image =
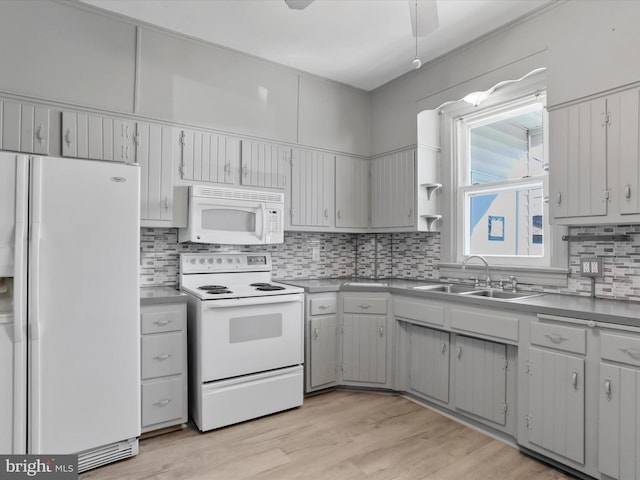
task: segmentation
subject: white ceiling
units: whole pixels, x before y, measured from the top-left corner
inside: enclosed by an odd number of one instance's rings
[[[249,54],[369,91],[411,70],[416,48],[409,5],[415,5],[415,0],[316,0],[303,10],[290,10],[283,0],[81,0],[85,3]],[[553,0],[419,0],[418,15],[418,55],[423,64],[443,54],[532,11]],[[432,23],[433,2],[437,5],[438,28],[425,36],[421,35],[421,26]]]

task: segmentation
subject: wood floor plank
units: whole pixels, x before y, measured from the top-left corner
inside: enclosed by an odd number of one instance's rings
[[[399,396],[343,391],[338,391],[306,398],[303,407],[201,434],[192,427],[160,436],[141,440],[139,456],[81,474],[80,480],[281,480],[285,479],[388,480],[486,480],[510,480],[517,478],[544,480],[567,480],[571,478],[520,453],[515,449],[442,415]]]

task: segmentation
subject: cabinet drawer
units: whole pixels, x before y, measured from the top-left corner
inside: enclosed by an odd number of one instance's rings
[[[142,425],[143,427],[178,419],[182,419],[184,408],[184,390],[185,386],[183,377],[142,384]]]
[[[537,322],[531,322],[531,344],[584,355],[586,352],[586,330],[581,328],[571,327],[545,323]]]
[[[310,311],[311,315],[315,315],[330,314],[336,313],[337,303],[335,298],[315,298],[310,300]]]
[[[387,298],[357,297],[344,298],[343,308],[345,313],[359,313],[382,314],[387,314]]]
[[[186,321],[186,304],[177,304],[175,305],[167,305],[149,306],[141,308],[141,328],[142,334],[167,332],[184,330]]]
[[[396,317],[403,318],[416,321],[440,326],[444,325],[444,308],[440,306],[431,304],[428,302],[411,300],[399,299],[395,301],[394,312]]]
[[[601,333],[601,358],[605,360],[609,360],[636,366],[640,366],[640,338],[636,337],[632,337],[625,335],[619,335],[607,333]]]
[[[146,379],[177,374],[183,372],[183,354],[184,350],[183,339],[184,337],[182,332],[151,335],[146,335],[142,337],[142,352],[141,356],[142,370],[142,379]]]

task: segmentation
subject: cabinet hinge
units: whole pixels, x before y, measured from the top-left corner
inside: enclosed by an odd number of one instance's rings
[[[290,209],[289,213],[291,218],[295,217],[294,216],[294,208],[290,208]]]
[[[529,375],[533,374],[532,373],[532,364],[530,361],[526,361],[525,364],[525,373]]]
[[[611,193],[609,189],[604,189],[606,190],[602,190],[602,200],[605,201],[610,200],[611,196]]]
[[[602,126],[606,126],[611,124],[611,117],[609,112],[606,112],[601,114],[601,124]]]
[[[179,136],[179,143],[181,147],[184,147],[185,145],[185,135],[184,131],[182,131]]]
[[[509,361],[505,359],[504,364],[504,369],[505,371],[508,370],[509,366]]]
[[[526,415],[525,418],[525,428],[530,429],[531,429],[532,419],[530,415]]]
[[[507,415],[509,408],[507,403],[503,403],[502,406],[502,411],[504,415]]]
[[[140,142],[139,143],[140,135],[137,131],[133,136],[132,140],[133,140],[134,145],[139,146]]]

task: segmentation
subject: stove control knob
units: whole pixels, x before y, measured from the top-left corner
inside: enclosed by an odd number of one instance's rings
[[[233,263],[233,259],[231,258],[229,258],[228,261],[228,263]]]
[[[203,264],[205,263],[205,260],[204,259],[200,259],[200,263]]]
[[[211,258],[209,258],[208,261],[209,264],[212,264],[213,263],[213,259]]]
[[[193,264],[197,263],[196,262],[196,259],[193,258],[189,261]]]
[[[241,259],[239,258],[237,258],[236,261],[236,263],[240,264],[241,263]]]
[[[222,263],[222,259],[220,258],[218,258],[217,261],[218,264],[221,264]]]

